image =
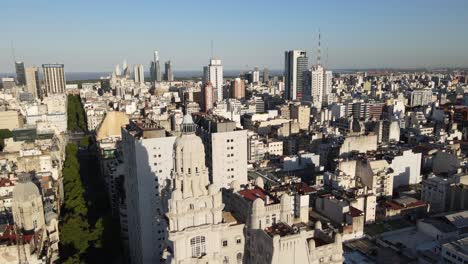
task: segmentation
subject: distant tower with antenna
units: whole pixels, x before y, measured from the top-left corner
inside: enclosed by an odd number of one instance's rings
[[[312,101],[317,108],[321,108],[321,107],[329,104],[333,99],[331,95],[332,87],[332,72],[325,69],[321,64],[321,32],[319,28],[318,36],[317,59],[317,63],[312,67],[311,72],[310,89]],[[328,59],[328,53],[327,55],[327,61]]]
[[[213,86],[215,98],[217,102],[222,101],[224,96],[223,91],[223,67],[220,59],[215,57],[213,51],[214,42],[211,39],[211,54],[210,63],[208,66],[204,66],[203,71],[203,85],[208,85],[209,83]]]
[[[318,37],[318,41],[317,56],[317,65],[320,65],[321,63],[321,33],[319,28]]]

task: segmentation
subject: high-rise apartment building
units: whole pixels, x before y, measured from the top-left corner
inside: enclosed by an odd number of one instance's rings
[[[255,67],[254,71],[252,73],[252,82],[255,83],[259,83],[260,81],[260,72],[258,68],[259,67]]]
[[[42,94],[40,85],[39,80],[38,72],[39,74],[39,72],[37,67],[28,67],[25,69],[26,83],[27,91],[32,94],[36,98],[42,98]]]
[[[269,81],[269,69],[267,68],[266,67],[263,71],[263,82],[266,83]]]
[[[211,83],[209,82],[204,84],[203,84],[201,92],[201,109],[203,112],[207,112],[211,109],[213,108],[214,102],[214,89]]]
[[[306,52],[301,50],[292,50],[285,52],[285,73],[284,71],[285,79],[285,87],[284,98],[288,100],[301,100],[303,96],[303,86],[304,82],[303,77],[304,72],[308,70],[308,58]]]
[[[15,68],[17,80],[18,85],[26,85],[26,81],[25,70],[24,62],[18,61],[16,62],[15,63]]]
[[[432,102],[432,90],[430,89],[422,89],[418,90],[415,90],[411,92],[411,96],[410,105],[411,107],[418,106],[423,106],[427,105]]]
[[[166,63],[165,61],[165,80],[170,82],[174,81],[174,77],[173,74],[171,61],[167,61]]]
[[[222,101],[223,97],[223,67],[221,64],[221,60],[212,58],[209,65],[204,67],[204,70],[203,83],[207,83],[210,82],[215,90],[215,101]]]
[[[154,59],[151,63],[150,70],[151,79],[153,83],[157,82],[161,82],[161,72],[159,60],[159,53],[158,51],[154,51]]]
[[[166,190],[173,184],[169,184],[173,165],[173,147],[176,137],[168,137],[164,128],[157,126],[153,121],[145,120],[134,120],[122,130],[122,142],[126,175],[124,181],[128,224],[129,258],[132,263],[161,263],[162,254],[167,245],[167,222],[164,217],[168,209],[166,204],[171,194]]]
[[[314,105],[318,106],[327,105],[328,103],[329,95],[331,94],[332,84],[332,72],[325,70],[322,66],[318,64],[312,68],[310,75],[311,77],[310,83],[311,97]]]
[[[65,93],[65,89],[66,81],[65,83],[64,65],[62,64],[44,64],[42,65],[44,76],[44,91],[47,95],[52,94],[61,94]]]
[[[145,84],[143,83],[145,82],[144,75],[144,69],[143,65],[139,64],[141,65],[134,65],[134,79],[135,83]]]
[[[241,99],[245,98],[245,81],[240,78],[235,78],[235,79],[231,81],[230,90],[230,94],[229,98],[232,98]]]
[[[236,181],[240,184],[247,184],[247,130],[237,129],[236,122],[217,116],[200,114],[194,115],[195,121],[199,125],[198,133],[202,139],[205,147],[206,159],[206,164],[210,172],[210,181],[219,188],[223,187],[228,188],[233,181]]]

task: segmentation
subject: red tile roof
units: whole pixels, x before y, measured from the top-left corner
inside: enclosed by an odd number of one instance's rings
[[[267,195],[268,195],[263,189],[256,187],[253,189],[248,189],[239,191],[239,194],[245,198],[251,201],[253,201],[259,198],[263,200],[265,200]]]

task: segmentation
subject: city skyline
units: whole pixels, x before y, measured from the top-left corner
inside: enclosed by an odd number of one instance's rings
[[[44,5],[30,0],[4,4],[5,15],[3,19],[8,26],[3,34],[4,41],[0,44],[0,61],[6,61],[0,67],[0,73],[14,72],[12,43],[14,47],[14,57],[28,66],[59,62],[65,64],[68,72],[109,72],[116,63],[126,59],[132,64],[142,64],[148,69],[153,50],[159,50],[162,61],[172,60],[174,71],[199,69],[208,63],[211,56],[210,41],[214,42],[213,55],[221,59],[226,70],[250,70],[257,66],[261,68],[283,69],[283,51],[298,49],[307,51],[314,64],[316,56],[318,30],[322,31],[322,63],[332,69],[468,67],[467,37],[461,33],[468,22],[468,17],[464,14],[468,7],[466,1],[454,0],[434,8],[436,1],[420,1],[388,3],[375,3],[368,0],[350,3],[313,3],[297,1],[286,6],[279,2],[243,4],[238,2],[215,4],[209,1],[201,5],[184,1],[183,6],[191,13],[158,12],[158,10],[179,10],[169,3],[152,3],[144,1],[139,4],[121,2],[77,3],[66,3],[58,2],[53,5]],[[149,22],[155,11],[157,15],[153,24]],[[24,4],[28,4],[33,8],[23,9]],[[437,34],[427,34],[428,29]],[[38,25],[40,30],[30,25]],[[7,23],[14,19],[16,23]]]

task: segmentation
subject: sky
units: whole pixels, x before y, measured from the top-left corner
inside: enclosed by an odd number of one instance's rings
[[[366,0],[329,0],[325,1],[307,0],[300,1],[290,0],[246,0],[227,1],[221,0],[150,0],[146,1],[130,0],[81,0],[77,1],[59,0],[16,0],[1,2],[0,31],[0,72],[14,72],[12,45],[16,60],[22,60],[28,66],[59,62],[64,64],[67,72],[79,72],[112,71],[115,65],[126,59],[129,65],[142,63],[147,71],[154,50],[159,50],[162,67],[165,60],[172,60],[173,70],[202,70],[203,66],[208,64],[211,53],[210,42],[214,42],[213,55],[221,59],[225,69],[246,70],[256,67],[280,70],[284,68],[284,51],[295,49],[307,50],[310,64],[316,62],[318,31],[322,33],[322,64],[331,69],[468,67],[468,0],[388,0],[384,1]]]

